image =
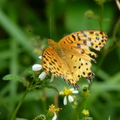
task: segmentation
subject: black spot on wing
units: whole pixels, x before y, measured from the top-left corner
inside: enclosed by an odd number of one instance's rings
[[[80,66],[77,68],[80,69],[82,67]]]
[[[52,59],[56,62],[58,61],[56,59]]]
[[[103,34],[102,30],[101,32],[100,30],[100,34]]]
[[[95,47],[96,48],[98,48],[97,44]]]
[[[71,55],[71,59],[70,57],[71,60],[74,56],[75,55]]]
[[[104,40],[101,40],[101,42],[104,42]]]
[[[74,35],[71,35],[75,42],[75,40],[76,40]]]
[[[94,34],[97,36],[99,36],[99,34],[97,33]]]
[[[96,37],[96,40],[99,40],[99,37]]]
[[[88,33],[92,34],[95,32],[92,31]]]
[[[77,68],[77,66],[73,66],[73,68]]]
[[[85,40],[83,40],[84,45],[87,45],[87,41]]]
[[[83,72],[83,75],[85,75],[85,72]]]
[[[80,77],[80,75],[77,76]]]
[[[77,47],[80,48],[82,46],[78,43],[77,42]]]
[[[82,48],[81,50],[81,54],[84,54],[85,52]]]
[[[84,37],[88,37],[87,36],[84,31],[82,33]]]
[[[88,37],[88,40],[91,41],[91,38]]]
[[[77,33],[77,37],[80,42],[81,39],[79,35],[79,33]]]

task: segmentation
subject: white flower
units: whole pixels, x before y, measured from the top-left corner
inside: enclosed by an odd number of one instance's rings
[[[40,71],[42,69],[42,65],[40,64],[35,64],[32,66],[32,70],[35,71]],[[41,80],[43,80],[47,75],[44,71],[43,72],[39,74],[38,78]],[[40,59],[42,59],[42,56],[37,57]],[[38,74],[37,73],[37,75],[38,75]]]
[[[54,113],[54,115],[52,119],[52,120],[56,120],[57,119],[57,115],[55,111]]]
[[[32,67],[33,72],[34,71],[38,71],[42,69],[42,65],[38,64],[34,64]]]
[[[63,104],[66,105],[67,105],[67,97],[69,102],[73,102],[74,100],[73,96],[70,94],[74,93],[78,93],[78,91],[76,90],[73,89],[75,88],[68,89],[65,87],[64,86],[64,90],[59,93],[62,95],[64,95]]]
[[[42,56],[40,56],[37,58],[42,59]]]
[[[41,80],[43,80],[47,75],[44,71],[37,77]]]

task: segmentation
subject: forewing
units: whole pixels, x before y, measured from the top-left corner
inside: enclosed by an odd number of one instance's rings
[[[81,46],[90,47],[96,50],[99,50],[106,44],[108,36],[107,38],[107,34],[101,31],[95,30],[85,30],[83,31],[79,31],[66,36],[61,39],[58,43],[62,45],[63,47],[67,47],[69,45],[76,47],[80,47]]]
[[[83,31],[79,31],[71,34],[63,38],[58,42],[61,46],[63,51],[64,56],[66,56],[67,63],[70,65],[70,69],[73,76],[74,81],[78,81],[81,76],[85,77],[86,78],[91,82],[92,78],[94,77],[94,73],[92,73],[91,68],[91,60],[92,60],[96,61],[92,58],[91,59],[92,54],[94,57],[97,57],[97,53],[96,55],[95,53],[90,51],[90,47],[94,49],[99,50],[105,45],[107,40],[107,36],[104,32],[96,30],[87,30]]]

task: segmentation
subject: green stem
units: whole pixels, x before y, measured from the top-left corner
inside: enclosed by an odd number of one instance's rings
[[[22,104],[29,90],[30,92],[31,88],[32,84],[33,86],[34,80],[35,79],[33,79],[27,88],[21,99],[18,104],[15,110],[14,111],[13,116],[12,114],[11,120],[14,120],[18,111]]]
[[[103,24],[102,26],[103,22],[103,3],[99,5],[99,14],[98,19],[101,31],[103,30]]]
[[[45,103],[46,99],[46,91],[44,87],[42,90],[42,100],[44,113],[46,113],[46,101]]]
[[[14,111],[13,116],[12,114],[11,120],[14,120],[19,109],[23,102],[23,101],[29,90],[30,89],[26,89],[26,90],[22,97],[15,110]]]

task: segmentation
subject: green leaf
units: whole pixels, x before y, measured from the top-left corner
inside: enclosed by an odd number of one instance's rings
[[[6,80],[14,80],[25,83],[26,84],[28,84],[28,82],[24,80],[20,77],[17,75],[11,74],[9,74],[5,76],[1,79]]]

